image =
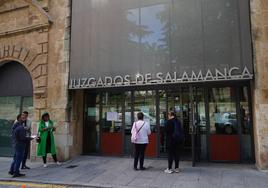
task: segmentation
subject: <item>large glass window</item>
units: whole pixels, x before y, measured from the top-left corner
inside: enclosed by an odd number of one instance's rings
[[[209,106],[210,128],[210,133],[213,134],[225,134],[229,135],[234,134],[238,134],[238,127],[236,109],[235,92],[235,88],[229,87],[226,87],[222,88],[211,88],[209,91]]]

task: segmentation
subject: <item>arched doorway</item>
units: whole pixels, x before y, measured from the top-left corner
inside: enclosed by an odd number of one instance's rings
[[[6,62],[0,63],[0,131],[0,156],[12,156],[11,137],[11,129],[14,121],[17,115],[23,111],[29,111],[29,118],[31,118],[33,111],[33,88],[31,76],[25,67],[19,63],[14,61],[9,61],[11,62]]]

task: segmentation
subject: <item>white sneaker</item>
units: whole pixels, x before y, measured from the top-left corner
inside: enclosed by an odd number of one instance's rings
[[[170,174],[174,172],[172,170],[167,168],[168,169],[164,170],[164,172]]]
[[[47,166],[47,164],[44,164],[43,167],[46,168]]]
[[[61,165],[61,164],[58,160],[56,163],[57,165]]]
[[[173,172],[178,173],[180,172],[180,169],[179,168],[175,168],[173,171]]]

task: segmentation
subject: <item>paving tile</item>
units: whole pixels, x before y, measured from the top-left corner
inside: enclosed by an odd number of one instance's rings
[[[234,188],[256,188],[268,188],[268,173],[257,171],[254,165],[249,165],[209,163],[200,163],[195,167],[191,167],[191,162],[187,161],[183,161],[180,163],[181,173],[167,174],[163,172],[167,165],[167,160],[157,159],[145,159],[145,166],[150,168],[144,171],[135,171],[132,169],[133,163],[133,158],[108,157],[88,156],[80,156],[67,162],[60,166],[51,163],[47,168],[43,168],[41,162],[28,162],[28,165],[32,168],[29,170],[25,170],[26,177],[20,180],[27,181],[53,183],[57,182],[59,183],[74,184],[108,187],[118,187],[122,188],[126,187],[139,188],[147,187],[152,188],[169,188],[173,187],[202,188],[225,188],[229,187]],[[0,179],[13,180],[7,173],[11,162],[11,158],[0,158]],[[71,166],[75,168],[66,168]]]

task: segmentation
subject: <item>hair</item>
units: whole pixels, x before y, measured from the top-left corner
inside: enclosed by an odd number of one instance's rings
[[[170,111],[169,114],[171,116],[177,117],[176,116],[176,115],[174,111]]]
[[[47,116],[49,117],[49,113],[44,113],[41,118],[44,122],[44,117]]]
[[[143,120],[144,116],[145,115],[141,112],[137,113],[137,116],[138,120]]]
[[[21,114],[18,114],[16,119],[18,122],[21,117]]]
[[[29,114],[28,111],[23,111],[23,115],[24,114],[28,115]]]

